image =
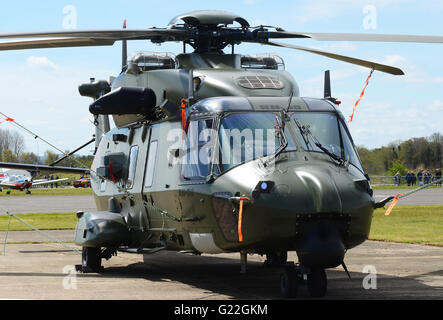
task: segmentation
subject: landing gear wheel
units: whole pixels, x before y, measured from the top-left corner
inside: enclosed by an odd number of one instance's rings
[[[101,265],[101,248],[99,247],[83,247],[82,250],[82,266],[83,272],[87,273],[90,272],[98,273],[103,271],[103,269]]]
[[[31,191],[27,189],[26,192],[26,194],[31,194]]]
[[[285,265],[287,262],[287,251],[285,250],[278,253],[274,252],[266,254],[266,261],[264,262],[265,266],[272,267],[276,267]]]
[[[307,284],[308,290],[311,296],[311,297],[318,298],[324,297],[326,295],[327,287],[327,278],[326,273],[324,269],[312,269],[310,273],[308,273],[307,278]]]
[[[298,273],[296,269],[292,268],[285,268],[285,270],[280,276],[280,285],[281,293],[284,298],[294,298],[297,296],[298,290],[298,281],[299,283]]]

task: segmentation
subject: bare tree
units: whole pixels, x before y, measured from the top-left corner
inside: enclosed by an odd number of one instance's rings
[[[0,155],[2,154],[4,149],[5,150],[7,149],[11,150],[14,155],[18,157],[24,150],[25,145],[23,136],[20,133],[13,131],[12,132],[5,129],[4,130],[0,129]]]
[[[10,148],[17,157],[21,154],[24,150],[25,145],[23,136],[19,133],[14,131],[9,135],[11,136],[10,147]]]

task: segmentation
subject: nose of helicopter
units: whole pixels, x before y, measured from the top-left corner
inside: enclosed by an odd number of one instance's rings
[[[300,262],[306,266],[328,268],[342,264],[346,249],[366,240],[368,229],[367,223],[357,224],[352,235],[352,219],[366,221],[372,212],[371,196],[356,183],[356,174],[345,168],[327,165],[289,165],[284,168],[275,169],[272,173],[260,177],[253,182],[254,186],[249,194],[251,202],[245,206],[243,218],[243,225],[245,237],[245,242],[261,243],[264,252],[270,247],[279,247],[297,251]],[[241,178],[237,176],[237,181],[244,186],[248,183],[252,185],[253,176],[250,171],[248,177]],[[360,225],[364,225],[360,231]]]
[[[252,197],[257,204],[265,203],[273,209],[288,211],[299,214],[328,213],[340,213],[343,211],[340,188],[337,184],[335,174],[328,168],[304,166],[298,167],[289,167],[283,170],[276,170],[265,178],[259,182],[252,193]]]

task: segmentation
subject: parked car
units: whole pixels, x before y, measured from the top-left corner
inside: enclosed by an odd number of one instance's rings
[[[83,178],[83,177],[77,180],[74,180],[72,184],[75,188],[83,187],[84,188],[91,187],[91,179],[89,178]]]

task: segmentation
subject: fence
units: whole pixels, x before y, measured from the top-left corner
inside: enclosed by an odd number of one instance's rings
[[[419,186],[433,182],[441,179],[441,177],[433,176],[425,177],[421,177],[420,181],[415,175],[415,180],[413,177],[409,182],[406,180],[406,176],[402,176],[398,177],[394,176],[370,176],[371,181],[371,185],[376,186],[378,185],[383,186],[396,186],[394,185],[401,186]],[[442,186],[441,181],[438,185],[436,186]]]

